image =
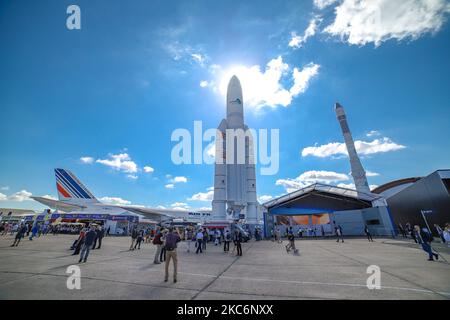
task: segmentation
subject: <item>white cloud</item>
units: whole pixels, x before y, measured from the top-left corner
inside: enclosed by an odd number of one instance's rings
[[[349,180],[348,175],[331,171],[323,171],[311,170],[303,173],[296,178],[292,179],[289,178],[285,179],[279,179],[276,181],[276,185],[284,186],[287,192],[292,192],[296,190],[300,189],[316,182],[328,184],[337,182],[341,181],[345,181]]]
[[[144,166],[143,169],[145,173],[153,173],[154,171],[154,169],[152,167],[148,166]]]
[[[172,204],[171,205],[172,209],[177,210],[181,210],[186,211],[190,209],[189,205],[186,203],[180,202],[176,202]]]
[[[121,171],[127,173],[137,173],[138,169],[138,168],[137,164],[133,161],[127,153],[123,153],[119,154],[111,154],[109,155],[109,159],[97,159],[96,162],[110,167],[118,171]]]
[[[319,9],[323,9],[339,1],[340,0],[314,0],[314,5]]]
[[[107,204],[116,205],[130,205],[131,203],[130,201],[122,199],[123,198],[117,197],[103,197],[99,199],[99,200]]]
[[[356,190],[355,185],[354,183],[340,183],[336,185],[339,187],[345,188],[349,189]],[[378,185],[369,185],[369,189],[372,190],[378,187]]]
[[[216,64],[211,64],[209,67],[209,71],[211,74],[215,74],[221,70],[223,68],[220,65]]]
[[[351,189],[355,190],[355,184],[353,183],[341,183],[337,184],[337,186],[342,188]]]
[[[298,35],[294,32],[290,33],[292,37],[288,45],[293,48],[295,49],[299,48],[306,42],[308,38],[314,36],[316,32],[319,23],[320,23],[321,19],[317,17],[311,19],[309,24],[303,35],[303,36]]]
[[[0,194],[0,201],[6,201],[7,200],[7,196],[5,194],[1,193]]]
[[[370,170],[366,170],[366,176],[368,177],[372,177],[379,176],[379,173],[368,171]]]
[[[390,139],[386,137],[380,139],[376,139],[370,142],[364,141],[359,140],[355,141],[355,148],[359,155],[367,155],[387,152],[400,150],[406,148],[404,145],[397,144]],[[301,154],[303,157],[310,156],[314,156],[323,158],[332,156],[341,155],[348,155],[345,143],[334,142],[319,146],[307,147],[302,150]]]
[[[315,183],[313,182],[327,183],[339,181],[344,181],[349,179],[349,178],[346,174],[334,172],[332,171],[322,171],[310,170],[312,171],[307,171],[303,173],[297,178],[301,181]]]
[[[332,185],[336,185],[339,187],[351,189],[355,189],[354,183],[345,181],[350,181],[351,177],[348,175],[331,171],[323,171],[311,170],[303,173],[296,178],[292,179],[289,178],[285,179],[278,179],[275,184],[282,186],[286,189],[286,192],[290,193],[315,183],[322,183]],[[376,176],[380,174],[367,171],[367,176]],[[369,185],[370,189],[372,190],[378,186],[376,185]],[[268,201],[270,200],[269,196],[261,196],[260,198],[260,202],[264,202],[261,198],[263,197],[267,197]]]
[[[58,200],[55,196],[49,195],[46,195],[42,196],[42,198],[46,198],[52,200]]]
[[[212,211],[212,208],[210,207],[199,207],[201,208],[197,208],[196,211]]]
[[[186,47],[181,45],[179,42],[175,41],[166,45],[166,49],[174,60],[177,61],[182,59],[187,53],[190,49],[190,47]]]
[[[195,53],[191,54],[192,59],[199,64],[199,65],[204,66],[205,62],[205,57],[202,55],[198,53]]]
[[[335,17],[334,22],[325,28],[324,32],[328,33],[334,36],[339,36],[342,40],[355,45],[364,45],[373,42],[375,46],[379,46],[383,42],[393,38],[399,41],[408,38],[414,40],[427,33],[435,33],[440,30],[447,18],[447,15],[450,11],[450,3],[446,0],[404,0],[400,1],[384,0],[373,0],[369,1],[355,0],[345,0],[335,8]],[[315,1],[316,5],[324,4],[329,1]]]
[[[180,207],[172,207],[173,210],[186,211],[190,210],[188,209],[190,208]]]
[[[296,96],[301,93],[305,92],[308,86],[310,79],[317,75],[320,66],[316,64],[310,63],[300,71],[296,68],[294,68],[293,75],[294,80],[294,84],[291,88],[290,91],[291,95],[295,97]]]
[[[81,157],[80,160],[82,163],[87,164],[92,164],[94,162],[94,158],[86,156],[87,157]]]
[[[262,195],[258,197],[258,199],[260,203],[264,203],[268,201],[273,199],[273,196],[269,195]]]
[[[138,178],[138,176],[133,174],[128,174],[127,177],[128,178],[132,180],[137,180]]]
[[[205,67],[208,60],[207,54],[202,53],[203,51],[201,47],[197,46],[195,48],[188,44],[182,43],[176,40],[170,42],[164,45],[165,48],[174,61],[183,61],[187,62],[191,64],[194,63],[200,65],[201,67]]]
[[[159,205],[155,208],[160,209],[167,209],[165,206]]]
[[[8,197],[8,200],[20,202],[30,200],[33,200],[29,198],[32,196],[32,193],[25,190],[22,190],[13,194]]]
[[[200,82],[200,87],[204,88],[208,86],[209,85],[208,81],[204,80]]]
[[[214,141],[207,145],[206,148],[206,155],[209,157],[213,159],[215,158],[215,151],[216,153],[215,144],[215,139]]]
[[[183,176],[178,176],[174,177],[172,180],[171,178],[171,182],[176,183],[187,183],[187,178]]]
[[[379,131],[373,130],[369,131],[366,135],[368,137],[380,136],[381,135]]]
[[[7,191],[11,188],[8,186],[4,186],[0,188],[0,190]]]
[[[171,206],[172,207],[188,207],[188,204],[183,202],[174,202],[176,203],[172,203]]]
[[[173,189],[174,188],[174,184],[166,184],[165,187],[167,189]]]
[[[214,90],[225,96],[230,78],[235,75],[239,78],[244,94],[244,105],[258,109],[264,107],[268,107],[275,108],[279,106],[288,107],[291,103],[293,98],[304,92],[307,87],[310,80],[318,74],[319,65],[312,63],[308,64],[301,70],[294,68],[292,73],[288,64],[283,62],[282,56],[280,56],[269,61],[263,71],[259,65],[255,65],[251,67],[239,66],[223,71],[219,86],[220,87],[212,86]],[[288,79],[292,84],[291,88],[285,88],[284,83]]]
[[[399,150],[406,148],[405,146],[398,144],[394,143],[393,141],[385,137],[381,139],[376,139],[370,142],[360,141],[355,141],[355,147],[358,153],[365,155],[380,153]]]
[[[214,194],[214,190],[212,186],[210,189],[209,187],[207,192],[200,192],[193,195],[189,198],[186,200],[193,201],[205,201],[205,202],[214,200],[213,199]]]

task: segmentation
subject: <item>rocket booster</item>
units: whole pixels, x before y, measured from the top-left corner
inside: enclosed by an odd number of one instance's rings
[[[355,148],[354,141],[351,134],[347,121],[345,112],[343,107],[339,103],[335,103],[335,112],[341,128],[348,153],[350,161],[351,170],[351,174],[353,178],[355,185],[357,191],[365,193],[370,193],[370,189],[367,181],[366,174],[360,160]]]

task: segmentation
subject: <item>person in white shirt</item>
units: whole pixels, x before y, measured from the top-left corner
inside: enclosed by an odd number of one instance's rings
[[[450,224],[446,224],[445,228],[443,232],[443,236],[446,241],[446,242],[448,245],[449,248],[450,246]]]
[[[196,235],[197,247],[196,254],[198,254],[200,250],[200,254],[201,253],[203,253],[202,248],[203,238],[204,236],[202,230],[199,230]]]

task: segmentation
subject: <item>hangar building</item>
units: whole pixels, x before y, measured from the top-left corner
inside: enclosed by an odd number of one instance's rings
[[[294,232],[304,228],[311,230],[318,236],[334,234],[334,226],[341,225],[344,235],[364,235],[364,228],[366,224],[373,235],[394,236],[394,229],[387,205],[383,197],[377,194],[357,192],[356,190],[316,183],[304,188],[264,203],[264,231],[266,236],[269,236],[276,225],[284,233],[289,226],[293,227]]]

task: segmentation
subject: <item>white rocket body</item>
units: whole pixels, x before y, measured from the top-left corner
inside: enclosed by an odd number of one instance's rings
[[[355,148],[354,141],[351,134],[347,121],[345,112],[343,107],[339,103],[335,103],[335,111],[338,121],[339,121],[350,160],[351,172],[355,185],[356,191],[364,193],[370,193],[370,189],[367,181],[366,174]]]
[[[233,76],[229,83],[227,91],[227,112],[226,119],[222,120],[218,128],[216,143],[214,190],[214,197],[212,203],[212,220],[226,220],[231,221],[244,215],[247,224],[257,224],[257,214],[256,181],[253,148],[253,137],[248,133],[245,138],[245,147],[241,149],[237,138],[232,136],[239,130],[243,130],[240,132],[247,132],[248,128],[244,123],[243,106],[243,98],[241,86],[237,77]],[[234,138],[234,143],[229,142]]]

